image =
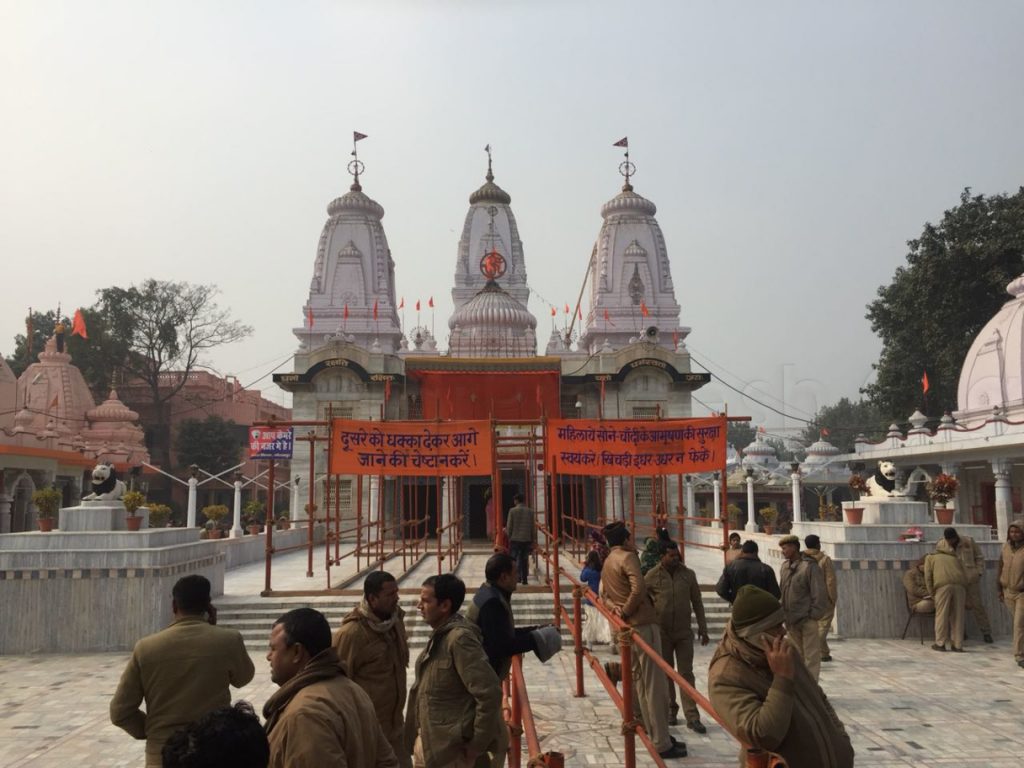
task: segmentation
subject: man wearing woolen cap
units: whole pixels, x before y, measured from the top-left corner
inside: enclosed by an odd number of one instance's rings
[[[826,696],[786,637],[783,606],[771,594],[751,585],[744,585],[738,592],[727,627],[709,666],[708,681],[709,698],[730,733],[742,743],[751,747],[771,751],[784,759],[788,768],[851,768],[854,764],[854,752],[848,735]],[[741,763],[746,755],[741,750]]]
[[[794,535],[782,536],[779,543],[785,559],[780,567],[780,580],[781,602],[785,616],[786,627],[794,647],[799,651],[808,670],[816,682],[819,678],[821,659],[821,644],[817,623],[828,611],[828,597],[823,574],[816,561],[808,555],[800,551],[800,539]]]

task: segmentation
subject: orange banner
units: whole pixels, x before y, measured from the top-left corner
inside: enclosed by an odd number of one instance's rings
[[[335,474],[410,476],[471,476],[490,475],[492,471],[493,439],[490,422],[486,420],[442,422],[371,422],[347,419],[334,419],[331,428],[331,456],[330,473]]]
[[[559,474],[580,475],[647,475],[681,474],[723,470],[726,460],[726,417],[711,417],[657,421],[553,419],[548,421],[547,465]]]

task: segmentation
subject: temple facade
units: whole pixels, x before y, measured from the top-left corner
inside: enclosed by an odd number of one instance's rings
[[[331,202],[315,255],[309,294],[301,308],[306,321],[294,329],[298,344],[291,372],[273,375],[275,383],[293,394],[294,420],[323,420],[333,417],[364,419],[492,419],[501,435],[536,434],[543,416],[621,419],[683,418],[691,416],[691,392],[709,380],[709,373],[693,373],[684,340],[691,330],[681,323],[667,247],[656,217],[656,206],[635,192],[629,176],[619,193],[603,206],[597,239],[592,248],[581,247],[580,276],[586,275],[588,307],[577,307],[573,317],[583,317],[571,333],[555,329],[539,351],[536,316],[531,309],[526,254],[512,207],[512,196],[497,184],[489,150],[484,184],[472,192],[456,253],[448,339],[438,341],[426,327],[401,328],[395,300],[395,273],[401,269],[402,255],[392,258],[382,224],[385,208],[365,195],[358,175],[347,194]],[[308,449],[297,449],[290,468],[294,478],[314,478],[317,505],[323,500],[327,471],[325,451],[318,452],[312,469]],[[533,469],[502,469],[510,487],[540,499],[544,472]],[[480,478],[480,488],[467,488],[466,507],[471,508],[488,478]],[[465,535],[475,536],[480,522],[467,519]],[[352,493],[341,492],[345,505],[352,505]]]

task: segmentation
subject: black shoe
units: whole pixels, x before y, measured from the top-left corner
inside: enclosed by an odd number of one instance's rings
[[[699,734],[706,734],[707,730],[700,720],[695,720],[687,722],[687,728]]]
[[[1024,659],[1021,659],[1016,662],[1019,667],[1024,668]]]
[[[685,743],[673,742],[670,747],[666,750],[659,752],[659,756],[664,759],[686,758],[688,755],[687,749]]]
[[[679,724],[678,717],[676,713],[671,713],[668,718],[668,725],[675,726]]]
[[[986,633],[983,635],[983,639],[985,643],[992,644],[994,641],[992,636],[990,633]]]
[[[829,662],[833,661],[833,657],[830,655],[824,655],[820,658],[822,662]]]
[[[951,648],[952,652],[964,653],[965,652],[963,648],[961,647],[953,647]]]
[[[941,652],[945,652],[946,650],[945,645],[933,644],[931,647],[932,650]]]

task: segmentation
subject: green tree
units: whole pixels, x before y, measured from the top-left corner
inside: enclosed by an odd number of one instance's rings
[[[180,466],[197,465],[213,475],[239,464],[239,459],[246,433],[246,428],[228,420],[215,416],[210,416],[203,420],[189,419],[182,421],[179,426],[175,441],[175,450]]]
[[[108,325],[123,334],[124,356],[121,364],[126,375],[143,383],[149,395],[147,405],[151,406],[149,446],[155,460],[169,465],[170,451],[167,439],[167,405],[182,389],[204,353],[219,346],[245,338],[253,329],[230,318],[230,311],[220,309],[216,304],[217,287],[210,285],[197,285],[184,282],[150,281],[125,289],[116,287],[98,290],[99,300],[94,309],[102,313]],[[170,371],[181,375],[166,377]]]
[[[26,319],[26,332],[15,336],[13,353],[6,357],[6,361],[16,376],[20,376],[38,357],[38,353],[44,348],[45,343],[53,334],[56,323],[56,312],[51,310],[46,312],[33,311]],[[29,321],[32,330],[31,353],[28,344]]]
[[[884,436],[889,423],[874,404],[862,398],[856,402],[844,397],[834,404],[820,408],[813,419],[813,423],[806,428],[803,434],[803,439],[808,445],[818,440],[820,436],[844,452],[852,452],[854,448],[854,441],[859,434],[865,434],[869,439],[877,440]]]
[[[737,451],[741,451],[751,443],[755,439],[756,431],[750,422],[729,422],[727,428],[727,442],[734,447]]]
[[[927,405],[928,415],[935,416],[957,407],[956,392],[962,362],[975,336],[1006,300],[1005,285],[1024,271],[1024,186],[1015,195],[971,196],[969,187],[962,192],[959,205],[945,212],[939,224],[926,223],[920,237],[908,243],[907,265],[898,268],[891,283],[878,289],[878,298],[868,305],[867,318],[883,343],[874,383],[861,390],[888,420],[904,420],[916,409],[925,410],[921,379],[926,370],[930,386]]]

